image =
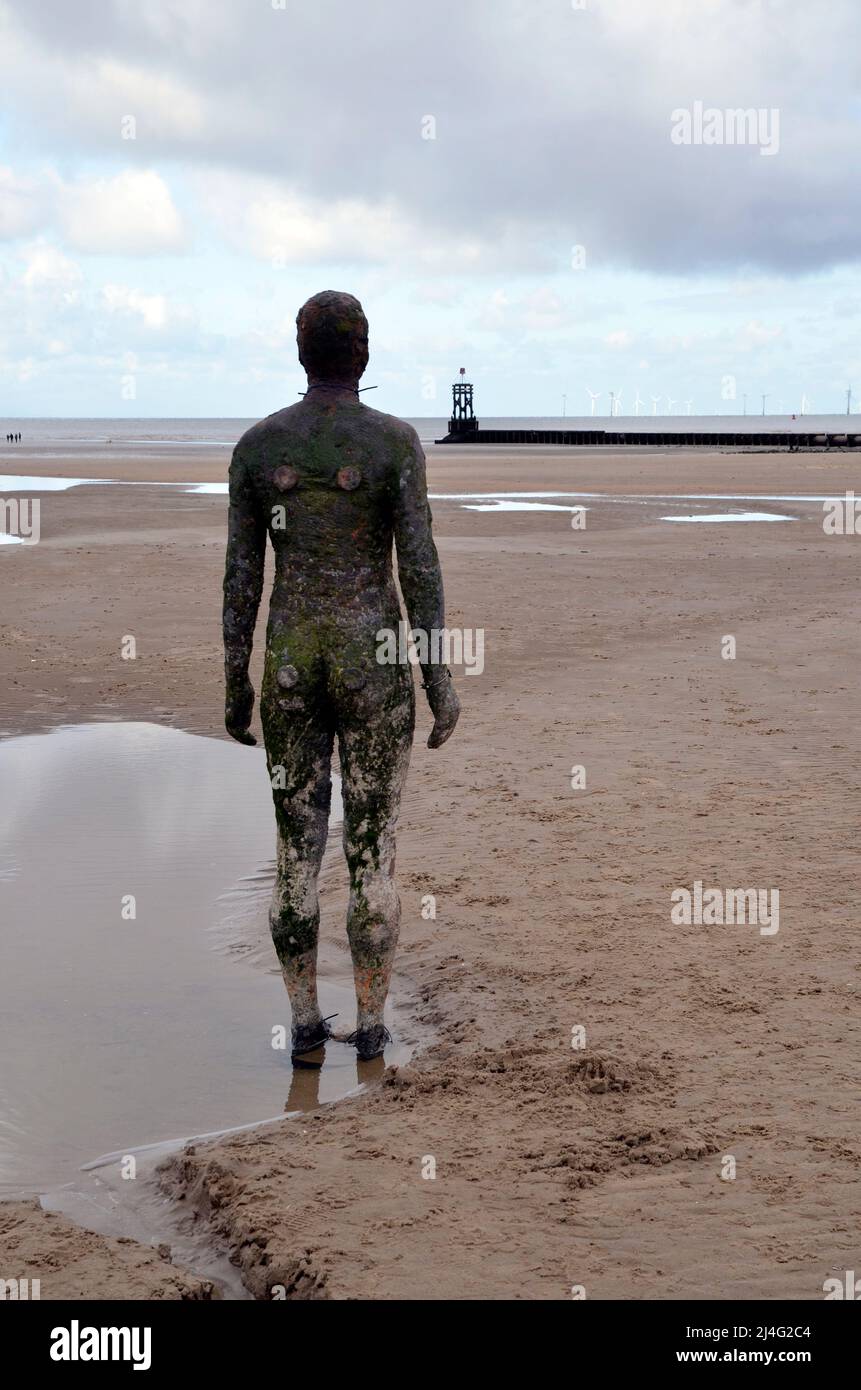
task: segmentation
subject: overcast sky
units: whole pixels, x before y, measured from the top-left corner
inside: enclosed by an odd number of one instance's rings
[[[861,179],[861,3],[857,0],[322,0],[0,0],[0,415],[262,415],[294,400],[303,380],[295,356],[295,311],[311,293],[330,287],[359,295],[371,324],[370,404],[404,415],[448,415],[450,383],[462,365],[476,386],[478,414],[548,415],[569,414],[608,413],[610,390],[621,393],[623,414],[669,409],[703,412],[747,410],[797,411],[804,391],[815,412],[843,409],[848,384],[861,395]],[[757,123],[736,128],[725,112],[755,112]]]

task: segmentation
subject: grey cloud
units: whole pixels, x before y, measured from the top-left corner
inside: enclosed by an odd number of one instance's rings
[[[858,259],[861,197],[855,171],[861,11],[854,0],[766,5],[755,0],[665,1],[657,8],[637,0],[591,0],[583,12],[562,0],[438,0],[431,4],[378,0],[316,0],[275,10],[267,0],[79,0],[14,0],[4,5],[0,69],[22,147],[42,157],[74,151],[115,161],[172,162],[179,173],[209,168],[274,177],[302,197],[396,202],[425,238],[468,237],[526,247],[535,267],[567,266],[572,243],[585,245],[589,262],[673,273],[747,267],[798,273]],[[675,146],[670,139],[671,112],[697,102],[718,108],[759,107],[780,111],[780,151],[768,159],[749,146]],[[139,125],[138,140],[121,146],[117,132],[126,93]],[[437,120],[436,140],[422,140],[420,122],[428,114]]]

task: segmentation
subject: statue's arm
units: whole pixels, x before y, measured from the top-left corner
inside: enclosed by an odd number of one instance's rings
[[[394,534],[400,584],[411,629],[426,632],[430,642],[433,631],[442,632],[445,626],[445,611],[442,575],[432,532],[432,517],[427,495],[425,456],[417,436],[413,435],[402,453],[397,477],[394,516]],[[428,741],[428,747],[438,747],[452,734],[458,718],[460,706],[447,666],[421,664],[422,679],[435,723]]]
[[[257,741],[249,731],[254,702],[254,692],[248,675],[255,627],[263,585],[267,531],[265,521],[259,511],[249,476],[247,462],[238,445],[232,457],[229,473],[229,497],[228,534],[223,592],[223,633],[225,664],[225,726],[232,737],[241,743],[253,744]]]

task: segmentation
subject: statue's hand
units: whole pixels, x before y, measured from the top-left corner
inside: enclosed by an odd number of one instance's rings
[[[251,746],[256,745],[256,739],[249,731],[255,696],[253,686],[246,675],[228,683],[225,704],[225,724],[227,731],[233,739],[242,744]]]
[[[426,692],[429,706],[434,716],[434,725],[427,743],[428,748],[437,748],[444,744],[454,731],[460,712],[460,703],[449,674],[437,672],[436,676],[432,675],[426,683]]]

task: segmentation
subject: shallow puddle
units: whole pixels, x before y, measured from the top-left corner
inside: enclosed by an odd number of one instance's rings
[[[108,723],[75,726],[0,742],[0,1054],[0,1195],[42,1191],[72,1179],[79,1168],[106,1154],[120,1157],[146,1146],[254,1123],[340,1097],[382,1072],[383,1062],[358,1065],[353,1048],[330,1041],[322,1067],[292,1069],[289,1057],[290,1008],[273,953],[265,968],[249,959],[265,925],[274,847],[274,817],[263,751],[147,723]],[[355,1008],[347,951],[332,961],[321,955],[321,1002],[340,1028],[352,1026]],[[395,1014],[390,1025],[397,1041],[386,1051],[385,1064],[408,1057]],[[287,1050],[273,1049],[273,1029],[286,1029]]]
[[[655,507],[682,501],[695,503],[718,502],[731,506],[753,502],[778,502],[792,504],[824,503],[844,500],[836,493],[804,494],[730,494],[726,493],[668,494],[613,494],[582,491],[574,492],[546,492],[498,492],[459,494],[429,494],[429,501],[458,503],[461,509],[486,512],[497,511],[575,511],[581,509],[575,505],[562,505],[561,499],[567,499],[618,506]],[[742,513],[733,513],[731,519],[747,520],[794,519],[771,513],[746,511]],[[724,520],[729,516],[725,513],[715,513],[705,517],[661,517],[660,520],[693,519]],[[587,505],[582,510],[591,510]]]
[[[667,516],[662,517],[661,521],[713,523],[753,521],[791,521],[796,519],[785,515],[761,512],[746,512],[744,513],[725,513]]]
[[[839,501],[841,495],[832,493],[802,494],[729,494],[725,493],[669,494],[616,494],[581,491],[491,491],[470,493],[429,493],[430,502],[459,502],[465,509],[479,511],[576,510],[559,502],[568,499],[584,499],[619,504],[645,504],[672,501],[720,501],[730,503],[761,501],[797,503]],[[0,497],[7,493],[62,491],[81,486],[118,486],[167,488],[198,496],[227,496],[229,489],[228,482],[171,482],[154,479],[147,481],[50,477],[30,475],[0,475]]]
[[[6,493],[37,492],[60,492],[84,485],[94,485],[106,480],[95,480],[83,478],[45,477],[34,475],[0,475],[0,496]]]
[[[584,512],[590,509],[581,505],[569,505],[545,502],[523,501],[504,499],[496,499],[488,502],[463,504],[462,509],[483,512],[529,512],[546,511],[576,513]]]

